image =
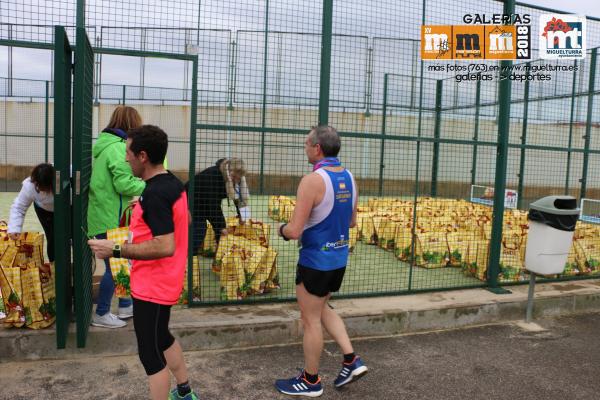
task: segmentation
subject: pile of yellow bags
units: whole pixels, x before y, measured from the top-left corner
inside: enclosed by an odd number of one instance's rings
[[[54,265],[49,263],[44,263],[43,252],[44,235],[34,232],[22,233],[21,238],[15,241],[10,239],[6,233],[6,225],[1,225],[0,230],[0,288],[2,308],[0,314],[4,314],[4,325],[10,327],[27,327],[33,329],[39,329],[48,327],[55,321],[56,307]]]
[[[600,274],[600,226],[583,223],[580,220],[577,224],[574,236],[574,242],[567,260],[567,271],[564,273],[579,274]]]
[[[383,249],[393,251],[397,259],[425,268],[462,267],[467,259],[473,259],[472,263],[483,258],[481,254],[487,254],[487,248],[478,244],[469,250],[469,244],[475,240],[485,239],[491,231],[491,210],[478,205],[459,200],[424,198],[419,199],[415,208],[413,202],[386,198],[371,198],[364,204],[359,204],[357,222],[360,240],[368,244],[376,244]],[[417,219],[413,237],[413,229],[415,214]]]
[[[279,288],[277,268],[277,252],[269,245],[270,225],[256,220],[250,220],[243,224],[239,224],[238,219],[234,217],[227,219],[227,226],[228,234],[221,237],[219,245],[215,255],[215,261],[213,265],[213,271],[220,274],[221,300],[241,299],[249,295],[266,293]]]
[[[412,201],[387,198],[370,198],[366,204],[359,204],[357,222],[360,240],[367,244],[375,244],[386,250],[393,250],[398,259],[425,268],[461,267],[465,274],[482,280],[486,280],[492,222],[492,208],[462,200],[430,198],[419,198],[415,207]],[[505,210],[500,263],[500,280],[504,282],[527,280],[524,263],[528,229],[527,212],[519,210]],[[578,222],[575,233],[575,239],[569,255],[564,275],[585,274],[600,274],[600,227],[586,223]],[[415,213],[417,220],[413,236],[413,229]]]
[[[250,240],[257,241],[263,246],[268,247],[269,230],[270,226],[259,221],[250,219],[247,224],[239,225],[237,217],[230,217],[226,219],[227,229],[237,235],[246,237]],[[210,222],[206,221],[207,225],[207,232],[201,249],[200,249],[199,254],[205,257],[214,257],[217,252],[217,245],[214,230]]]
[[[357,229],[351,232],[351,247],[353,248],[357,238],[366,244],[376,245],[386,250],[393,251],[398,259],[416,266],[428,268],[460,267],[466,275],[486,281],[492,223],[492,208],[484,205],[472,203],[464,200],[429,198],[418,198],[416,206],[413,202],[390,198],[371,198],[365,203],[358,204]],[[505,210],[500,263],[500,281],[505,282],[527,280],[524,264],[528,230],[527,211],[509,209]],[[574,242],[569,255],[564,275],[600,274],[600,227],[579,221],[574,236]],[[281,211],[285,209],[286,204],[293,204],[293,200],[280,196],[272,196],[269,201],[269,215],[276,220],[282,220]],[[415,214],[417,223],[413,230]]]

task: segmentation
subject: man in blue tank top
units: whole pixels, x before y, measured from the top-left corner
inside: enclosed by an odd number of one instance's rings
[[[312,397],[321,396],[323,389],[318,373],[320,358],[323,347],[323,326],[338,344],[344,355],[342,369],[334,382],[335,387],[339,388],[361,377],[367,372],[367,368],[354,352],[343,321],[328,304],[331,293],[339,290],[344,276],[349,250],[349,228],[355,226],[358,191],[352,174],[342,166],[337,158],[341,145],[340,137],[334,127],[326,126],[313,127],[305,139],[305,150],[309,163],[313,165],[313,172],[303,177],[298,188],[295,208],[289,223],[280,226],[279,233],[286,240],[300,240],[302,245],[297,268],[296,292],[304,330],[303,344],[305,359],[305,368],[299,376],[289,379],[276,380],[276,389],[285,394]]]

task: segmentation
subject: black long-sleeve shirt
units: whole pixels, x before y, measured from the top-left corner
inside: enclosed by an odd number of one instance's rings
[[[209,167],[196,174],[194,178],[194,208],[192,211],[193,214],[197,212],[220,210],[222,200],[228,197],[227,195],[224,178],[220,170],[220,166],[224,159],[219,159],[214,166]],[[189,197],[189,182],[184,185]]]

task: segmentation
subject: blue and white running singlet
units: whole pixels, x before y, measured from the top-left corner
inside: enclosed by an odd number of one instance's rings
[[[351,173],[347,170],[336,172],[329,171],[322,168],[316,171],[323,179],[326,189],[325,194],[321,202],[312,210],[303,232],[301,239],[302,248],[300,250],[299,265],[322,271],[329,271],[341,268],[346,266],[349,250],[349,229],[356,200],[354,179]]]

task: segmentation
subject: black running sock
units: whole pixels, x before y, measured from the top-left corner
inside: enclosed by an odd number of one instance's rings
[[[349,364],[353,361],[355,357],[355,353],[353,351],[352,353],[346,354],[344,354],[344,363]]]
[[[311,384],[315,384],[318,382],[319,376],[318,378],[318,373],[314,375],[308,374],[305,369],[304,374],[304,378]]]
[[[191,392],[191,388],[188,381],[185,382],[180,384],[177,384],[177,388],[178,394],[180,397],[184,397],[185,396]]]

